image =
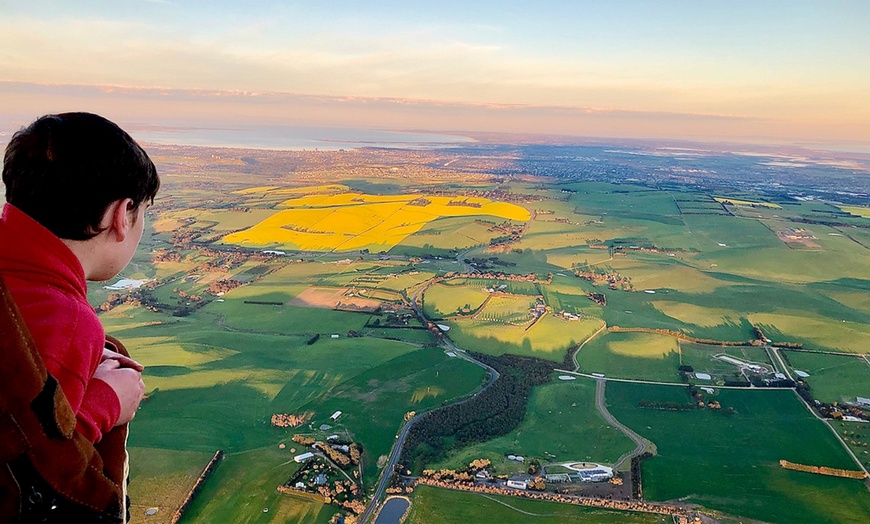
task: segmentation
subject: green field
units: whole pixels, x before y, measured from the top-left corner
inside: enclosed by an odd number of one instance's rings
[[[594,319],[586,319],[571,322],[556,318],[552,315],[546,315],[528,330],[528,325],[517,326],[494,321],[462,319],[446,322],[450,326],[449,337],[461,348],[488,354],[498,355],[509,353],[537,357],[561,363],[568,349],[582,342],[600,327],[600,322]]]
[[[306,498],[280,493],[275,488],[287,481],[300,465],[292,461],[292,455],[286,450],[279,450],[277,444],[268,448],[252,450],[243,454],[229,455],[220,462],[211,478],[205,483],[202,490],[185,513],[182,522],[224,522],[275,523],[296,522],[309,524],[325,524],[334,514],[340,512],[335,508]]]
[[[138,524],[152,521],[155,517],[147,518],[144,512],[150,508],[159,508],[156,518],[168,522],[174,512],[182,503],[189,490],[193,487],[199,476],[212,457],[214,453],[187,451],[176,451],[164,449],[131,447],[128,450],[131,467],[131,481],[128,487],[128,493],[132,501],[130,510],[131,522]]]
[[[667,382],[679,382],[679,348],[677,339],[668,336],[640,333],[603,333],[584,346],[576,355],[581,371],[588,373],[602,373],[613,378],[631,378]]]
[[[721,403],[722,409],[733,407],[737,412],[731,416],[713,410],[667,411],[637,407],[640,401],[669,402],[689,402],[685,388],[624,383],[609,383],[607,389],[607,401],[611,414],[657,446],[658,455],[643,462],[643,489],[645,497],[651,500],[680,499],[734,515],[770,522],[860,522],[870,518],[870,494],[861,481],[816,475],[782,469],[777,462],[782,459],[797,463],[855,470],[857,466],[828,428],[810,414],[795,394],[790,390],[757,392],[742,390],[720,390],[713,398]]]
[[[834,428],[866,468],[870,468],[870,423],[864,422],[836,422],[832,424]]]
[[[454,315],[458,313],[469,314],[477,310],[490,294],[484,290],[483,286],[477,286],[465,281],[457,281],[459,282],[441,283],[430,286],[423,297],[424,313],[431,318],[438,318]]]
[[[493,474],[525,470],[526,466],[506,459],[507,454],[522,455],[528,460],[535,457],[543,464],[554,462],[584,461],[608,464],[615,462],[622,454],[634,449],[634,443],[618,430],[608,425],[595,408],[596,385],[594,380],[579,377],[571,381],[558,381],[535,388],[530,399],[526,417],[521,426],[507,435],[461,449],[441,463],[429,466],[434,469],[447,468],[458,469],[478,458],[489,458],[493,465]]]
[[[312,420],[315,428],[326,422],[334,426],[327,433],[346,433],[364,445],[363,462],[364,482],[371,486],[376,476],[378,458],[388,455],[405,414],[410,411],[422,411],[439,406],[447,400],[469,393],[481,384],[485,372],[482,368],[461,359],[447,357],[440,349],[422,349],[392,359],[330,389],[326,394],[300,407],[300,411],[314,413]],[[329,416],[336,411],[342,411],[342,417],[336,422],[329,421]],[[277,407],[283,404],[280,396],[272,404]]]
[[[852,356],[842,356],[796,351],[784,351],[789,363],[793,369],[808,372],[810,376],[804,379],[810,386],[813,398],[823,402],[836,402],[840,403],[854,402],[856,396],[870,398],[870,363],[862,357]]]
[[[489,522],[497,522],[505,524],[544,523],[571,523],[592,522],[605,524],[610,523],[672,523],[672,518],[658,515],[613,511],[561,504],[553,502],[530,500],[494,495],[487,495],[449,490],[427,486],[419,486],[413,493],[411,510],[405,523],[414,524],[449,523],[463,524]]]

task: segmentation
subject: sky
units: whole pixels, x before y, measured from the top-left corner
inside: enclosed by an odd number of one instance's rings
[[[549,1],[370,1],[245,2],[153,0],[76,1],[0,0],[0,112],[8,121],[25,123],[41,113],[88,109],[125,122],[159,126],[194,125],[272,124],[580,135],[587,136],[848,144],[870,145],[870,2],[864,1]]]

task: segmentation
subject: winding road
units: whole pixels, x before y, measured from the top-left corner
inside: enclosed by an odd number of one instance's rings
[[[381,473],[377,487],[364,512],[360,515],[359,522],[364,524],[369,521],[379,504],[379,500],[383,495],[391,478],[401,453],[402,448],[411,428],[425,415],[435,410],[428,411],[419,413],[409,420],[402,428],[394,444],[388,461]],[[488,381],[472,394],[448,405],[437,408],[441,409],[466,402],[476,397],[491,386],[501,376],[494,368],[469,356],[465,351],[455,346],[448,338],[444,337],[442,342],[446,349],[453,352],[456,356],[486,369],[488,373]],[[416,315],[426,324],[428,321],[416,302],[423,288],[420,289],[409,301]],[[407,295],[403,292],[404,297],[408,299]]]
[[[602,378],[597,378],[596,383],[596,407],[607,422],[621,431],[636,444],[636,448],[622,455],[613,465],[613,469],[618,470],[625,461],[641,454],[645,447],[646,442],[642,437],[620,422],[610,414],[605,405],[605,390],[606,380]]]

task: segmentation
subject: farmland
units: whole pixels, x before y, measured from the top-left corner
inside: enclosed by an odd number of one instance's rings
[[[477,161],[464,153],[368,151],[337,153],[245,152],[245,171],[211,166],[208,155],[180,160],[173,151],[158,158],[166,186],[152,209],[140,249],[120,277],[145,280],[140,289],[118,291],[91,284],[90,297],[109,333],[118,336],[146,367],[147,398],[134,420],[130,438],[135,519],[154,506],[160,519],[170,516],[216,449],[227,454],[186,513],[185,521],[325,522],[348,509],[277,489],[301,467],[292,458],[305,449],[290,439],[297,434],[323,440],[332,435],[361,446],[360,464],[344,472],[370,497],[404,420],[470,396],[488,381],[484,368],[445,352],[446,343],[487,356],[524,355],[549,368],[574,368],[568,354],[597,332],[577,353],[578,372],[604,374],[605,378],[668,383],[661,386],[606,382],[606,401],[613,417],[653,443],[658,454],[641,462],[644,498],[654,500],[684,499],[705,508],[756,520],[863,520],[870,512],[862,483],[780,469],[777,460],[850,469],[859,467],[790,389],[725,390],[726,382],[749,386],[735,362],[777,368],[766,342],[814,351],[847,353],[855,356],[780,350],[791,370],[806,370],[811,395],[822,402],[841,402],[865,395],[870,367],[861,363],[870,329],[870,250],[865,218],[828,203],[799,201],[779,193],[645,182],[495,174],[488,169],[533,168],[536,164],[492,154],[485,165],[458,172],[439,168],[455,156],[471,167]],[[505,455],[611,463],[635,445],[595,410],[596,382],[579,376],[573,381],[552,380],[529,389],[523,419],[500,435],[484,427],[488,441],[463,434],[464,447],[444,436],[445,455],[422,467],[459,468],[477,458],[490,458],[495,473],[521,472],[526,467]],[[414,493],[410,522],[473,520],[484,514],[508,521],[533,518],[480,495],[421,487]],[[585,518],[657,522],[658,516],[599,512],[537,501],[495,497],[546,522]],[[694,404],[684,381],[715,388],[706,401],[718,401],[722,407],[672,411],[657,407]],[[300,418],[296,427],[276,427],[269,422],[276,413]],[[862,458],[864,437],[842,437]],[[702,383],[682,368],[712,375]]]
[[[870,364],[864,358],[858,357],[792,351],[786,353],[789,363],[793,369],[802,371],[810,375],[804,379],[810,386],[814,397],[824,402],[854,402],[857,396],[870,398]]]
[[[476,458],[485,458],[492,461],[494,472],[501,473],[526,470],[526,465],[505,459],[510,454],[525,456],[527,460],[536,459],[543,464],[551,462],[579,461],[596,462],[604,464],[615,462],[622,454],[632,450],[634,445],[629,439],[608,424],[595,409],[595,382],[586,378],[574,381],[550,383],[535,389],[529,402],[528,412],[522,425],[511,433],[483,443],[470,446],[453,455],[442,463],[432,465],[436,468],[460,468]]]
[[[689,398],[684,388],[618,383],[610,383],[607,388],[607,399],[611,410],[620,420],[657,445],[658,455],[644,462],[644,493],[650,500],[668,500],[682,497],[710,508],[762,520],[789,522],[858,521],[870,510],[870,495],[860,481],[817,476],[781,469],[777,461],[784,459],[794,462],[853,469],[855,465],[830,430],[812,416],[791,391],[762,392],[718,390],[716,397],[723,407],[733,407],[737,412],[730,416],[713,410],[667,411],[638,408],[639,401],[684,401]],[[829,505],[829,497],[835,497],[841,503]]]

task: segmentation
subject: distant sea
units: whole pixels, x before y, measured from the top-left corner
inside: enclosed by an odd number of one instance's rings
[[[141,126],[131,125],[126,129],[138,142],[155,144],[239,148],[286,150],[334,150],[370,147],[389,148],[436,148],[476,142],[471,138],[465,136],[418,132],[405,132],[344,128],[285,126],[255,126],[243,125],[220,127],[196,126]]]

